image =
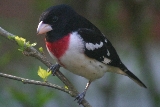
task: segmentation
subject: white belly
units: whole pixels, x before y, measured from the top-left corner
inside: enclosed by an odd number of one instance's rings
[[[79,54],[78,56],[75,54],[66,54],[65,56],[60,59],[62,60],[60,60],[63,65],[65,65],[65,68],[73,73],[81,76],[84,77],[89,80],[92,81],[96,79],[101,78],[107,70],[107,66],[102,63],[99,62],[95,60],[91,59],[87,57],[82,54]],[[73,58],[70,58],[71,57]]]

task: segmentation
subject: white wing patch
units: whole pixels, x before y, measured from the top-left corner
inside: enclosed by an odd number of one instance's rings
[[[106,44],[107,43],[107,39],[105,39]]]
[[[100,42],[100,44],[95,43],[97,44],[90,43],[86,43],[86,47],[88,50],[92,50],[92,51],[96,49],[101,48],[103,46],[103,42]]]
[[[108,64],[112,61],[110,59],[106,58],[103,56],[104,60],[102,62],[106,64]]]
[[[110,53],[108,49],[107,50],[107,55],[110,56]]]

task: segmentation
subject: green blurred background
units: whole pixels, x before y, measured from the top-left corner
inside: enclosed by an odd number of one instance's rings
[[[88,19],[98,27],[112,43],[116,49],[120,57],[126,66],[147,85],[148,89],[145,89],[140,87],[127,77],[111,73],[107,73],[104,77],[92,83],[86,95],[86,98],[93,107],[160,107],[160,71],[159,73],[160,65],[160,58],[158,53],[160,53],[160,47],[159,43],[160,37],[160,0],[155,0],[151,1],[147,0],[0,0],[0,26],[3,28],[16,35],[22,36],[32,43],[37,42],[36,48],[44,47],[47,58],[54,62],[50,57],[45,49],[44,36],[36,36],[36,30],[40,14],[48,7],[59,4],[68,4],[74,8],[77,12]],[[0,77],[0,107],[77,107],[78,105],[74,99],[65,93],[51,88],[40,86],[26,84],[16,81]],[[14,75],[30,79],[41,80],[41,79],[37,74],[38,67],[41,66],[46,69],[47,69],[42,63],[34,58],[24,56],[18,49],[17,45],[16,45],[1,36],[0,37],[0,72]],[[74,75],[68,71],[61,69],[68,79],[73,82],[78,91],[82,92],[86,84],[87,80],[82,77]],[[64,86],[57,77],[51,77],[48,78],[50,82]]]

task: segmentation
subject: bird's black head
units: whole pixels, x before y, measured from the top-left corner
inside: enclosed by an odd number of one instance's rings
[[[66,5],[62,4],[64,5],[61,5],[53,6],[49,8],[45,11],[44,11],[40,17],[40,21],[37,29],[37,33],[40,34],[47,33],[46,38],[49,41],[53,41],[59,39],[65,35],[67,35],[67,34],[77,30],[81,28],[94,29],[92,30],[98,29],[95,26],[86,19],[83,17],[77,14],[70,6]]]
[[[66,5],[63,4],[63,5],[52,6],[42,13],[39,20],[40,22],[37,29],[37,33],[40,34],[46,33],[51,31],[56,32],[62,32],[67,24],[71,19],[71,18],[75,17],[73,16],[77,14],[76,13],[70,6]]]

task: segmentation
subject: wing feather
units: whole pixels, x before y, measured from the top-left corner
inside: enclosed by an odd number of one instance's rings
[[[84,29],[79,29],[78,32],[80,34],[84,41],[85,45],[85,54],[89,57],[97,60],[105,64],[117,67],[122,63],[116,51],[108,39],[102,34],[93,30],[82,28]]]

